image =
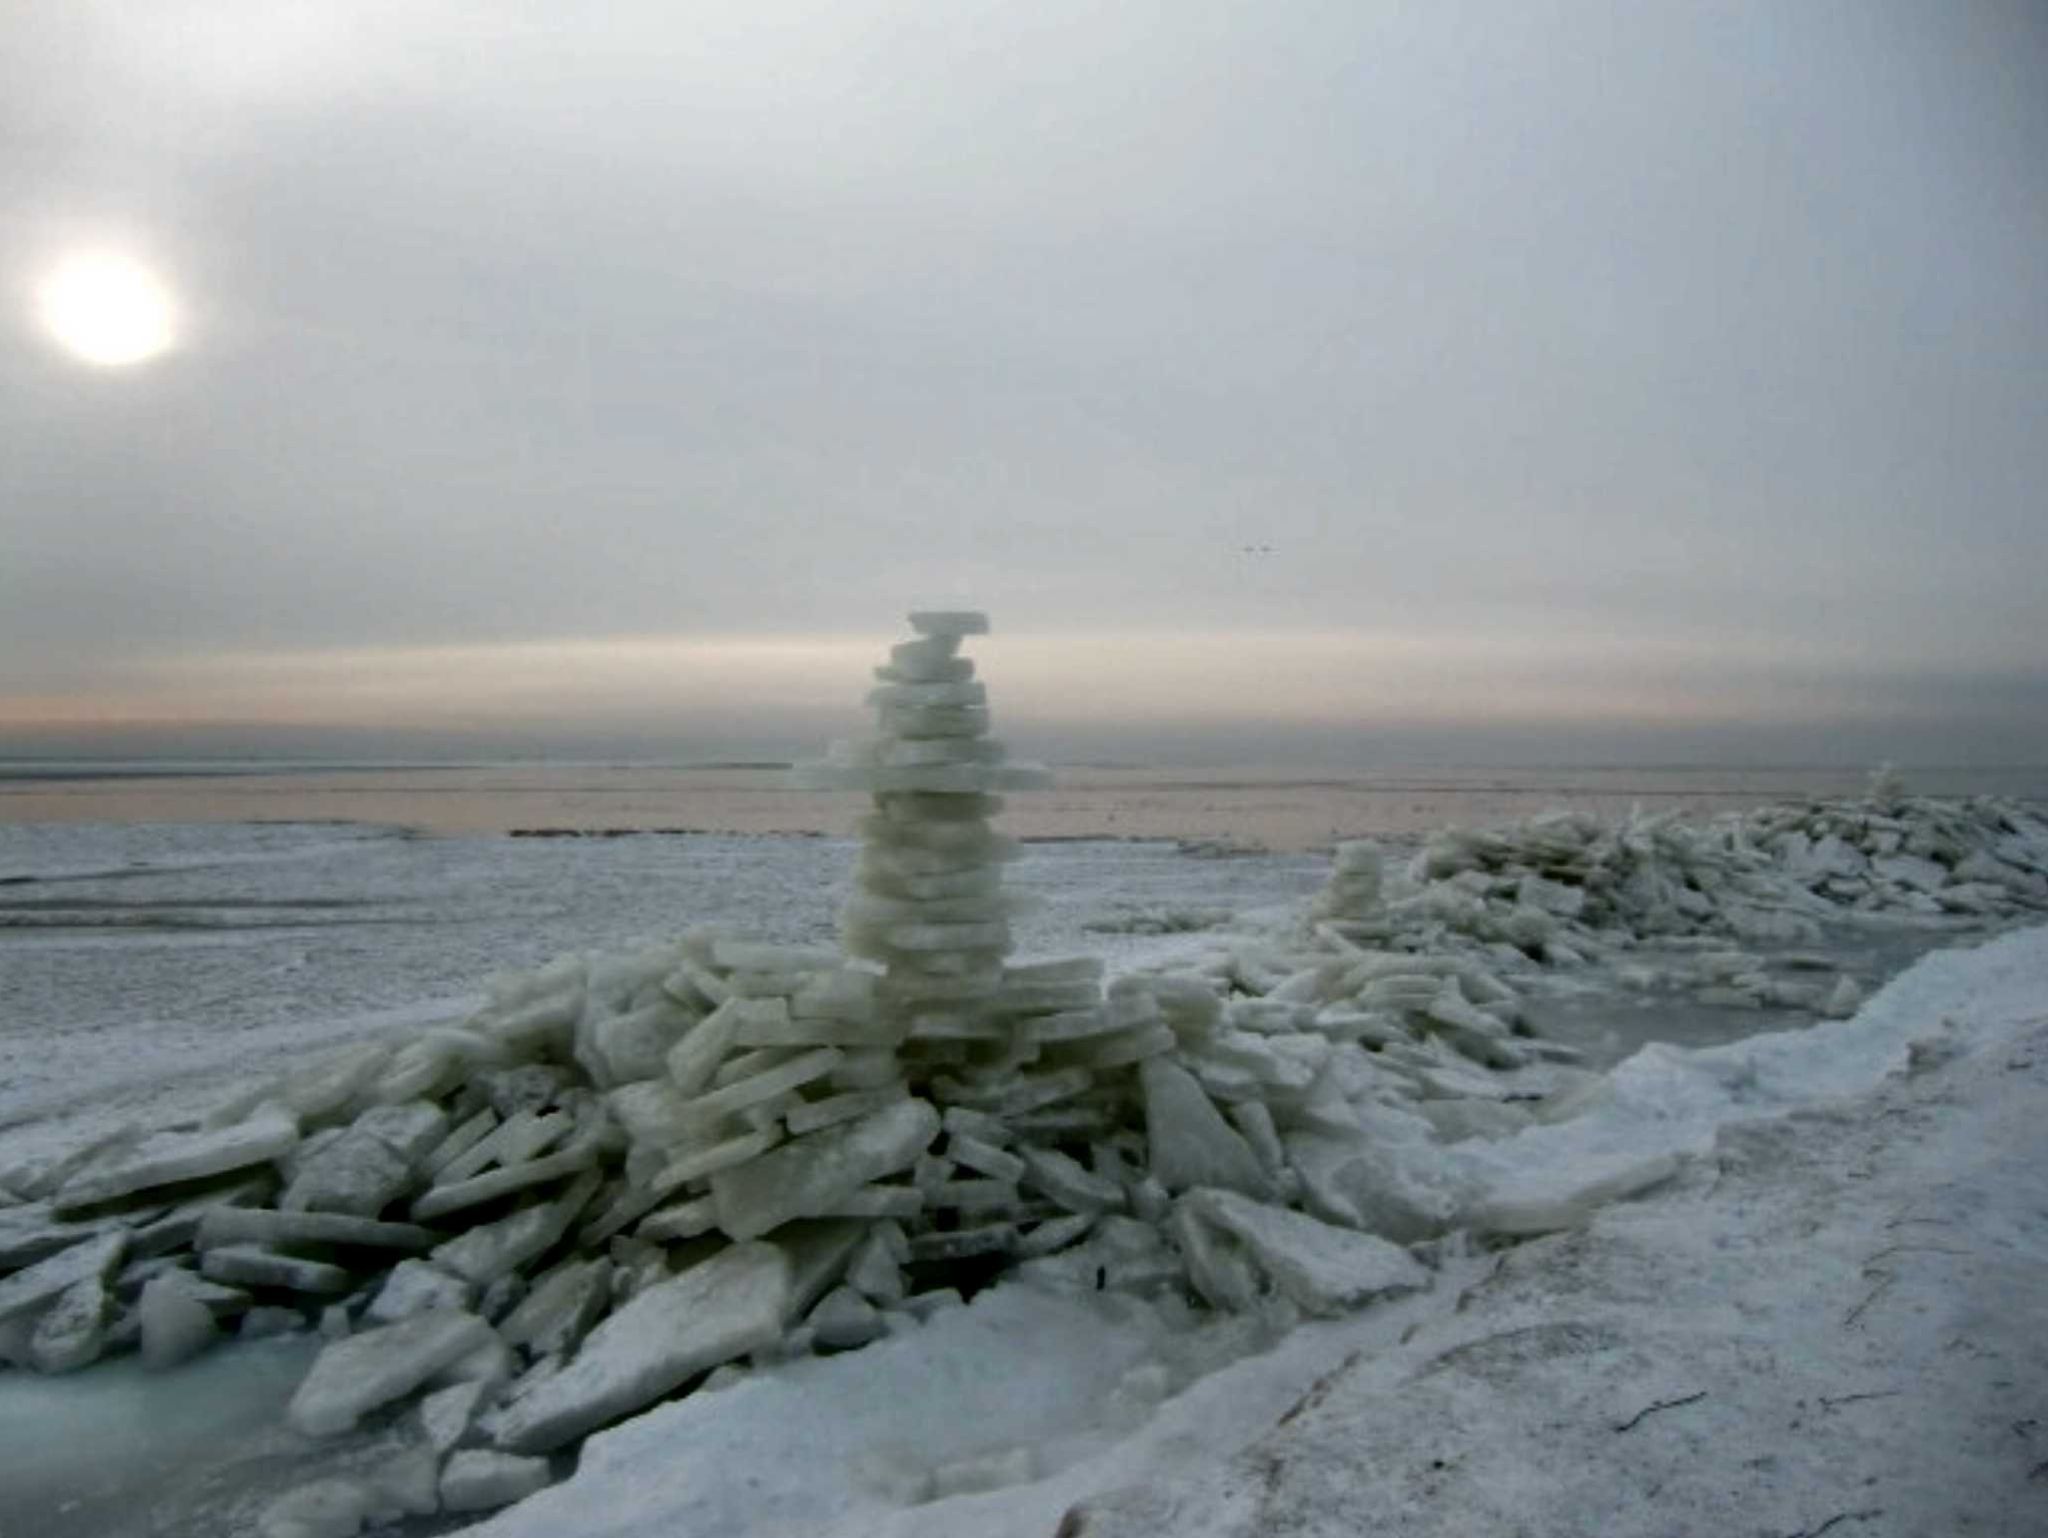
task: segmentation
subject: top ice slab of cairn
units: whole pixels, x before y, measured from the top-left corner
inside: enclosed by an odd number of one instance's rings
[[[909,625],[917,635],[929,637],[956,637],[988,634],[990,627],[986,613],[981,611],[951,610],[912,611],[908,616]]]
[[[865,790],[875,794],[916,793],[959,796],[1048,787],[1052,777],[1042,765],[1007,763],[1000,743],[990,737],[985,690],[973,680],[973,662],[957,654],[961,638],[989,632],[988,616],[979,611],[913,611],[908,618],[917,638],[892,647],[888,663],[875,671],[881,686],[870,693],[869,704],[878,709],[878,736],[833,743],[824,761],[794,766],[789,783],[798,788],[814,790]]]

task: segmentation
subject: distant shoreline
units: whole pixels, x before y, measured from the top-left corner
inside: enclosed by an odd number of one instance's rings
[[[0,761],[0,827],[60,824],[346,823],[404,829],[422,836],[607,837],[656,830],[720,830],[733,835],[849,836],[866,806],[864,796],[793,789],[779,761],[739,760],[663,766],[582,763],[394,764],[29,760]],[[1410,836],[1448,825],[1493,826],[1561,807],[1617,821],[1638,810],[1702,816],[1774,803],[1861,796],[1866,776],[1861,768],[1510,768],[1443,765],[1373,772],[1240,763],[1199,769],[1164,766],[1058,767],[1053,788],[1009,796],[999,822],[1004,832],[1029,843],[1048,839],[1193,840],[1286,851],[1321,850],[1347,838]],[[2004,770],[1905,771],[1909,788],[1930,795],[1987,794],[2048,803],[2048,766]]]
[[[61,782],[79,780],[119,781],[124,780],[234,778],[336,774],[453,773],[511,770],[658,770],[662,772],[782,771],[792,767],[789,760],[711,760],[696,762],[644,764],[564,760],[383,761],[245,760],[16,759],[0,758],[0,784]]]

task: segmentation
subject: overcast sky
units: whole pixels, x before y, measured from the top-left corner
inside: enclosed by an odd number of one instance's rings
[[[913,602],[985,606],[1000,633],[981,649],[1000,720],[1075,750],[1341,756],[1380,743],[1502,754],[2041,760],[2048,735],[2048,6],[1926,3],[1061,3],[444,3],[440,0],[0,0],[0,752],[81,746],[360,743],[659,751],[789,740],[850,723],[868,665]],[[81,363],[39,328],[36,285],[69,254],[113,250],[153,268],[177,302],[176,345],[132,368]]]

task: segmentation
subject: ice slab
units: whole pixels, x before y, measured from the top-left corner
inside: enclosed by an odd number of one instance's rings
[[[352,1538],[370,1519],[375,1497],[367,1482],[354,1478],[335,1476],[308,1482],[271,1502],[257,1519],[257,1538]]]
[[[528,1497],[551,1483],[547,1460],[480,1449],[453,1452],[441,1474],[439,1490],[441,1509],[451,1512],[495,1510]]]
[[[666,996],[631,1011],[594,1017],[588,1009],[579,1025],[576,1056],[599,1088],[655,1077],[662,1073],[667,1052],[697,1018],[694,1012]]]
[[[1198,1186],[1220,1186],[1261,1197],[1270,1194],[1271,1183],[1254,1150],[1222,1116],[1198,1081],[1184,1069],[1157,1057],[1145,1061],[1141,1071],[1151,1172],[1170,1193]]]
[[[0,1281],[0,1322],[42,1307],[81,1281],[96,1278],[103,1281],[112,1275],[124,1256],[129,1238],[125,1231],[116,1230],[54,1254]]]
[[[653,1212],[643,1220],[635,1231],[638,1237],[657,1243],[668,1243],[709,1233],[717,1226],[714,1202],[708,1196],[675,1203]]]
[[[495,1519],[491,1538],[550,1538],[586,1526],[604,1491],[633,1490],[633,1511],[622,1521],[640,1531],[680,1534],[882,1533],[915,1530],[979,1533],[991,1522],[977,1507],[903,1509],[904,1492],[929,1493],[932,1470],[1016,1448],[1042,1446],[1085,1434],[1126,1375],[1161,1352],[1166,1331],[1127,1301],[999,1284],[962,1307],[955,1294],[917,1325],[897,1315],[898,1331],[860,1351],[796,1362],[656,1409],[584,1444],[576,1476]],[[1016,1530],[1048,1534],[1058,1522],[1057,1505],[1049,1516]]]
[[[557,1242],[600,1187],[601,1178],[596,1171],[587,1171],[555,1200],[522,1209],[493,1223],[471,1229],[433,1251],[432,1258],[439,1266],[484,1286],[540,1257]]]
[[[732,1047],[736,1033],[749,1014],[742,1001],[727,999],[683,1036],[668,1053],[667,1062],[670,1085],[679,1100],[698,1096],[707,1086]]]
[[[1028,1182],[1069,1212],[1086,1215],[1123,1210],[1128,1201],[1122,1185],[1089,1171],[1072,1158],[1053,1150],[1019,1144],[1016,1152],[1026,1167]]]
[[[1282,1139],[1289,1164],[1300,1178],[1303,1199],[1310,1211],[1323,1219],[1409,1244],[1445,1231],[1465,1197],[1434,1146],[1377,1134],[1369,1122],[1339,1135],[1331,1132],[1291,1132]]]
[[[476,1381],[455,1384],[427,1395],[419,1404],[417,1414],[421,1431],[433,1453],[439,1455],[451,1451],[469,1434],[479,1414],[489,1400],[490,1390],[487,1384]]]
[[[554,1182],[589,1169],[598,1162],[601,1141],[595,1136],[581,1138],[559,1152],[518,1164],[513,1164],[431,1189],[412,1203],[411,1214],[420,1221],[431,1221],[451,1213],[499,1199],[514,1192]]]
[[[571,1352],[610,1305],[614,1266],[608,1259],[600,1258],[567,1261],[542,1278],[499,1327],[501,1335],[509,1345],[527,1348],[533,1356]]]
[[[55,1217],[46,1201],[0,1208],[0,1271],[18,1270],[57,1252],[138,1220],[132,1217],[124,1221],[111,1218],[66,1221]]]
[[[840,1209],[834,1205],[869,1183],[907,1168],[938,1134],[941,1117],[927,1101],[903,1100],[861,1121],[825,1129],[788,1143],[742,1167],[719,1172],[710,1178],[720,1228],[736,1239],[753,1239],[795,1218],[829,1215]]]
[[[476,1284],[416,1258],[401,1261],[386,1277],[364,1315],[370,1323],[391,1323],[436,1309],[470,1309],[476,1301]]]
[[[363,1112],[352,1125],[355,1129],[379,1138],[415,1166],[446,1137],[449,1126],[449,1114],[431,1101],[416,1099],[394,1104],[375,1106]]]
[[[489,1135],[500,1124],[496,1112],[486,1106],[452,1129],[421,1158],[421,1167],[430,1176],[438,1176],[442,1171]]]
[[[192,1357],[212,1343],[219,1333],[211,1311],[185,1288],[161,1276],[145,1284],[137,1303],[141,1335],[140,1350],[144,1366],[152,1370],[162,1370]]]
[[[350,1273],[338,1265],[284,1254],[250,1244],[225,1245],[206,1252],[201,1261],[201,1274],[209,1279],[226,1284],[269,1287],[314,1294],[338,1294],[348,1292],[354,1284]]]
[[[1584,1223],[1600,1206],[1638,1194],[1671,1178],[1682,1164],[1679,1156],[1668,1151],[1607,1160],[1604,1168],[1565,1167],[1553,1172],[1534,1170],[1467,1209],[1464,1220],[1478,1232],[1520,1236],[1555,1232]]]
[[[1423,1287],[1429,1273],[1403,1249],[1381,1238],[1336,1227],[1298,1212],[1253,1201],[1233,1191],[1206,1189],[1189,1192],[1181,1204],[1198,1220],[1238,1241],[1278,1288],[1309,1314],[1332,1314],[1377,1296]]]
[[[268,1108],[235,1126],[209,1131],[158,1133],[104,1161],[96,1161],[64,1183],[51,1204],[60,1216],[136,1193],[217,1175],[279,1158],[299,1141],[298,1123],[282,1109]]]
[[[820,1047],[697,1096],[683,1105],[680,1114],[686,1126],[699,1130],[714,1128],[725,1118],[828,1075],[842,1060],[844,1053],[836,1047]]]
[[[501,1448],[526,1453],[551,1451],[610,1421],[654,1403],[698,1373],[767,1346],[777,1338],[788,1313],[792,1282],[790,1259],[772,1243],[736,1244],[673,1279],[648,1288],[597,1327],[571,1362],[501,1412],[494,1435]]]
[[[36,1370],[48,1375],[74,1371],[97,1359],[105,1345],[107,1317],[113,1301],[103,1278],[89,1275],[67,1288],[36,1322],[29,1344],[29,1360]]]
[[[842,1286],[827,1294],[813,1310],[807,1321],[821,1346],[839,1349],[855,1348],[887,1334],[887,1325],[881,1314],[860,1292],[849,1286]]]
[[[921,610],[909,612],[908,619],[909,626],[917,635],[929,638],[956,637],[988,634],[990,629],[987,613],[981,611],[959,610]]]
[[[458,1310],[435,1310],[413,1318],[366,1331],[324,1348],[292,1399],[287,1413],[292,1426],[309,1436],[332,1436],[348,1430],[366,1412],[408,1394],[463,1357],[497,1338],[481,1317]]]
[[[280,1198],[279,1207],[287,1212],[320,1211],[374,1218],[413,1183],[414,1172],[406,1157],[372,1132],[352,1127],[308,1156]]]
[[[495,1165],[509,1165],[529,1160],[574,1131],[575,1119],[563,1111],[545,1115],[532,1108],[519,1108],[506,1115],[503,1121],[459,1156],[450,1160],[435,1172],[433,1183],[437,1188],[462,1183]]]
[[[285,1212],[253,1207],[220,1206],[208,1210],[201,1218],[195,1242],[201,1250],[236,1243],[255,1243],[280,1248],[308,1245],[334,1245],[419,1252],[431,1248],[442,1237],[415,1224],[386,1222],[339,1213],[319,1212]]]

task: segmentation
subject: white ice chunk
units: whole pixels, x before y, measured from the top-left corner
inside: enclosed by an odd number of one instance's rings
[[[1257,1196],[1269,1195],[1271,1184],[1256,1153],[1240,1134],[1228,1125],[1192,1074],[1159,1056],[1147,1060],[1141,1069],[1151,1172],[1171,1193],[1197,1186],[1222,1186]]]
[[[716,965],[730,971],[803,972],[836,968],[841,963],[837,952],[829,947],[743,941],[719,937],[712,942],[712,956]]]
[[[29,1362],[39,1373],[58,1374],[76,1370],[98,1359],[106,1343],[106,1322],[112,1299],[102,1277],[88,1276],[69,1286],[37,1320],[29,1341]]]
[[[206,1252],[201,1261],[201,1274],[211,1280],[236,1285],[269,1287],[325,1295],[348,1292],[354,1283],[350,1273],[338,1265],[279,1253],[251,1244],[224,1245]]]
[[[282,1210],[335,1212],[373,1218],[414,1183],[414,1171],[404,1155],[371,1133],[353,1127],[309,1156],[278,1202]]]
[[[785,1124],[792,1135],[801,1135],[876,1112],[907,1096],[907,1089],[899,1078],[874,1088],[847,1091],[794,1107],[785,1115]]]
[[[365,1481],[337,1476],[313,1481],[292,1490],[270,1503],[259,1517],[256,1530],[260,1538],[352,1538],[369,1519],[375,1496]]]
[[[435,1176],[489,1135],[498,1126],[499,1118],[494,1110],[484,1107],[451,1131],[421,1158],[421,1166],[426,1174]]]
[[[1640,1193],[1674,1176],[1682,1161],[1676,1154],[1664,1153],[1623,1160],[1596,1173],[1569,1169],[1552,1174],[1535,1170],[1469,1208],[1464,1219],[1476,1231],[1512,1235],[1540,1234],[1573,1227],[1585,1221],[1598,1207]]]
[[[53,1207],[60,1215],[136,1192],[224,1173],[273,1160],[290,1150],[300,1139],[296,1121],[284,1110],[269,1106],[239,1125],[211,1131],[158,1133],[104,1161],[96,1161],[66,1182],[53,1199]]]
[[[449,1273],[423,1260],[407,1259],[399,1263],[388,1275],[364,1315],[371,1323],[391,1323],[437,1309],[465,1310],[473,1306],[478,1288],[471,1282]]]
[[[145,1283],[137,1303],[141,1334],[141,1358],[146,1369],[158,1370],[173,1366],[204,1350],[219,1333],[211,1311],[184,1288],[162,1276]]]
[[[539,1257],[557,1242],[598,1189],[602,1179],[596,1171],[587,1171],[555,1200],[520,1210],[491,1224],[471,1229],[431,1252],[436,1264],[483,1286]]]
[[[928,638],[955,637],[988,634],[990,629],[987,613],[980,611],[956,610],[925,610],[911,612],[908,617],[909,626],[917,635]]]
[[[676,1277],[648,1288],[593,1330],[574,1359],[501,1412],[495,1435],[500,1446],[513,1451],[546,1453],[606,1423],[661,1399],[695,1374],[767,1346],[777,1338],[787,1313],[792,1286],[789,1257],[771,1243],[742,1243],[729,1248]]]
[[[367,1411],[406,1395],[461,1358],[497,1339],[483,1319],[459,1310],[440,1309],[329,1344],[318,1357],[289,1404],[288,1418],[294,1427],[308,1436],[330,1436],[346,1431]]]
[[[807,1323],[815,1330],[818,1343],[826,1347],[845,1349],[863,1345],[887,1333],[887,1326],[879,1311],[853,1286],[841,1286],[826,1295],[809,1316]]]
[[[592,1167],[599,1159],[600,1139],[594,1136],[581,1138],[557,1153],[519,1164],[510,1165],[449,1184],[436,1186],[412,1203],[412,1216],[428,1222],[449,1213],[492,1201],[519,1190],[554,1182]]]
[[[102,1282],[113,1274],[126,1252],[129,1237],[124,1230],[117,1230],[68,1248],[0,1281],[0,1322],[39,1308],[84,1279],[99,1278]]]
[[[743,1167],[723,1171],[710,1178],[721,1229],[736,1239],[751,1239],[798,1217],[828,1215],[841,1209],[834,1204],[868,1183],[908,1168],[939,1132],[939,1113],[924,1100],[904,1100],[852,1125],[832,1127],[791,1142]]]
[[[1067,1210],[1079,1214],[1096,1214],[1122,1210],[1127,1203],[1124,1188],[1116,1182],[1091,1173],[1071,1157],[1050,1149],[1018,1144],[1016,1152],[1026,1167],[1028,1182]]]
[[[738,1028],[748,1016],[744,1001],[726,999],[708,1016],[692,1027],[669,1052],[667,1065],[671,1086],[679,1097],[686,1099],[702,1092],[730,1051]]]
[[[379,1138],[415,1166],[444,1139],[449,1127],[449,1114],[431,1101],[421,1099],[372,1107],[356,1118],[352,1127]]]
[[[1334,1227],[1304,1214],[1255,1202],[1229,1190],[1206,1189],[1190,1192],[1182,1203],[1196,1218],[1239,1242],[1279,1289],[1307,1313],[1330,1314],[1386,1293],[1412,1290],[1426,1284],[1429,1274],[1403,1249],[1377,1237]]]
[[[514,1109],[496,1128],[459,1156],[445,1163],[435,1173],[433,1181],[436,1188],[463,1182],[495,1165],[508,1165],[528,1160],[572,1133],[576,1120],[565,1111],[544,1115],[534,1108]]]
[[[435,1454],[444,1454],[455,1448],[469,1433],[479,1414],[488,1402],[490,1386],[478,1380],[455,1384],[427,1395],[418,1406],[418,1420],[429,1447]]]
[[[688,1101],[681,1113],[686,1123],[700,1129],[715,1127],[720,1120],[747,1107],[767,1101],[829,1074],[840,1062],[844,1054],[836,1047],[817,1048]]]
[[[664,1071],[666,1055],[697,1018],[690,1010],[666,996],[624,1013],[587,1018],[580,1024],[576,1054],[600,1089],[657,1076]]]
[[[202,1250],[235,1243],[255,1243],[281,1247],[312,1245],[337,1245],[424,1252],[440,1239],[430,1230],[408,1223],[385,1222],[338,1213],[318,1212],[283,1212],[262,1208],[222,1206],[208,1210],[200,1220],[195,1243]]]
[[[542,1458],[521,1456],[480,1449],[457,1451],[450,1456],[440,1478],[440,1503],[443,1510],[454,1512],[493,1510],[526,1498],[551,1483],[547,1460]]]
[[[652,1213],[634,1231],[638,1237],[656,1243],[668,1243],[709,1233],[717,1226],[714,1203],[708,1195],[671,1204]]]

